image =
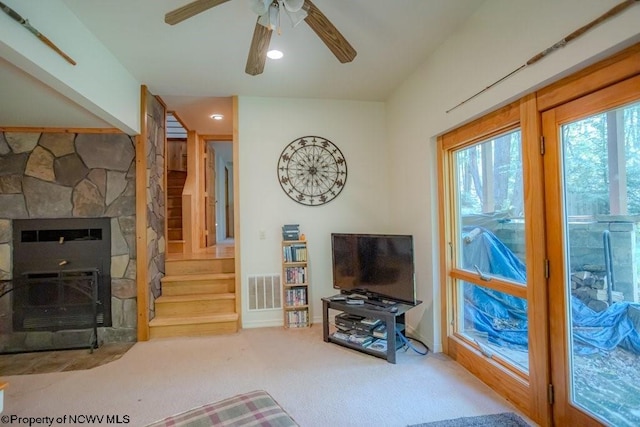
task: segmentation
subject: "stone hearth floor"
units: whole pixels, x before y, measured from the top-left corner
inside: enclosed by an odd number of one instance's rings
[[[129,350],[135,343],[109,343],[101,346],[92,353],[87,349],[66,350],[10,354],[0,355],[0,376],[21,375],[47,373],[90,369],[117,360]]]

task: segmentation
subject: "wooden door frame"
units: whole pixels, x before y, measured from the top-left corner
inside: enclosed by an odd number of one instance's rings
[[[239,195],[240,187],[240,177],[239,156],[240,158],[238,125],[239,115],[239,101],[237,96],[232,96],[232,119],[233,127],[232,134],[216,135],[202,135],[201,137],[206,141],[230,141],[233,145],[233,189],[234,199],[233,203],[234,209],[234,250],[235,272],[235,293],[236,313],[238,313],[238,330],[242,325],[242,298],[241,291],[242,287],[241,266],[240,212],[240,199]]]
[[[221,135],[206,135],[202,137],[205,145],[208,147],[208,143],[225,143],[234,144],[233,135],[219,134]],[[217,218],[217,207],[218,201],[216,197],[213,209]],[[216,164],[214,168],[217,174],[219,172]],[[217,242],[217,226],[216,228],[216,244]],[[215,196],[216,190],[214,187],[213,191]],[[214,179],[217,184],[217,175]],[[228,224],[225,224],[225,230],[228,226]],[[216,152],[213,148],[210,151]],[[234,179],[233,175],[230,179]],[[228,191],[225,187],[225,192]],[[227,214],[225,208],[225,215]],[[226,218],[224,222],[227,222]],[[215,162],[215,158],[213,161]],[[226,171],[226,164],[225,169]],[[235,204],[235,197],[234,202]],[[226,181],[225,184],[226,187]],[[227,203],[227,201],[224,202]]]
[[[462,126],[438,138],[438,164],[439,188],[438,193],[441,210],[439,223],[440,231],[440,245],[441,331],[443,351],[451,356],[499,393],[511,401],[528,416],[543,427],[552,425],[551,413],[553,397],[550,366],[548,298],[546,276],[547,245],[544,237],[546,233],[559,233],[557,226],[544,221],[544,196],[539,189],[544,188],[543,158],[534,154],[536,150],[542,153],[544,149],[541,137],[542,113],[553,108],[640,74],[640,42],[569,76],[525,96],[515,103],[487,115],[467,125]],[[461,144],[486,136],[498,127],[500,121],[517,102],[519,106],[519,118],[523,141],[523,167],[535,173],[525,177],[525,215],[528,227],[533,230],[527,233],[527,275],[536,285],[527,287],[527,299],[532,308],[528,311],[531,317],[534,308],[541,313],[533,313],[534,324],[530,324],[530,345],[535,345],[537,354],[547,355],[530,358],[528,381],[517,378],[502,366],[489,358],[482,357],[478,349],[453,334],[453,311],[456,296],[452,295],[449,272],[452,266],[447,239],[451,235],[453,224],[443,213],[443,209],[453,209],[456,203],[447,196],[452,193],[450,181],[444,178],[451,176],[453,166],[445,151],[451,138]]]
[[[544,238],[544,225],[541,219],[544,205],[536,191],[540,188],[537,183],[542,179],[541,156],[538,145],[530,142],[539,140],[540,130],[535,96],[529,95],[490,114],[438,138],[441,174],[441,183],[439,191],[440,206],[448,206],[449,214],[441,211],[440,220],[440,252],[448,255],[441,257],[441,282],[443,287],[441,303],[443,350],[475,375],[512,402],[522,411],[542,425],[549,425],[550,408],[545,404],[550,372],[546,363],[548,351],[547,338],[546,282],[544,276]],[[522,140],[521,144],[526,225],[525,231],[527,278],[527,287],[522,287],[507,283],[498,279],[491,282],[477,283],[477,277],[456,268],[456,251],[449,248],[460,240],[455,237],[462,233],[452,215],[458,212],[453,187],[453,156],[455,151],[489,140],[494,137],[516,129],[520,129]],[[460,279],[493,289],[535,302],[539,305],[528,304],[529,344],[529,371],[527,375],[498,355],[491,357],[484,356],[477,344],[455,331],[457,297],[456,284]]]
[[[569,267],[565,261],[565,245],[568,232],[565,228],[563,199],[562,168],[562,149],[558,131],[559,126],[640,100],[640,74],[580,98],[568,102],[546,111],[542,114],[543,130],[547,152],[545,156],[546,176],[550,178],[545,184],[547,199],[546,217],[549,228],[556,231],[549,236],[547,251],[550,262],[549,292],[550,302],[550,335],[552,342],[550,348],[551,375],[555,390],[556,402],[553,413],[555,425],[566,425],[599,426],[600,423],[572,405],[569,398],[570,374],[567,364],[570,357],[570,351],[568,347],[569,333],[565,328],[569,321],[566,308],[570,306],[566,294],[566,283]]]

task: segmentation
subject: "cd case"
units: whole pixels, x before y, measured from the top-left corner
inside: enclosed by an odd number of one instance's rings
[[[373,341],[367,345],[366,346],[367,349],[382,352],[386,352],[387,350],[387,340],[383,339],[378,339]]]

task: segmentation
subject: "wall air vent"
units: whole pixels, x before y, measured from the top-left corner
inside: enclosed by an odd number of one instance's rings
[[[268,275],[250,275],[248,278],[249,290],[248,307],[250,311],[279,309],[282,307],[281,300],[282,291],[281,290],[281,278],[279,274],[270,274]]]

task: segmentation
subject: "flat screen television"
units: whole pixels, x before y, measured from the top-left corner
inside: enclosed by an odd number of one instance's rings
[[[347,294],[353,293],[363,295],[371,299],[382,301],[390,301],[416,305],[415,288],[415,277],[413,239],[411,235],[354,234],[334,233],[331,236],[332,252],[333,287]]]

